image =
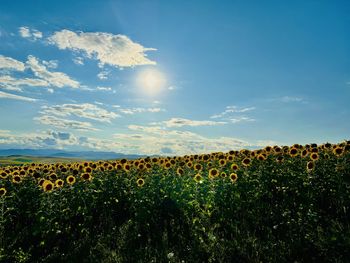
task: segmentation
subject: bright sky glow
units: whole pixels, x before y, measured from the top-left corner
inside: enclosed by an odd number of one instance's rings
[[[147,69],[141,72],[140,72],[137,78],[138,85],[140,86],[143,92],[147,95],[153,96],[156,95],[164,89],[166,84],[166,79],[163,73],[155,69]]]
[[[350,1],[164,1],[120,0],[108,1],[92,0],[28,1],[1,1],[0,16],[0,148],[58,148],[68,150],[99,150],[138,154],[164,154],[168,155],[198,153],[258,147],[274,144],[282,145],[330,142],[335,143],[349,138],[350,132]]]

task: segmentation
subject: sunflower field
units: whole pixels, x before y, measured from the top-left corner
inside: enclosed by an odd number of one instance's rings
[[[30,163],[25,165],[0,167],[0,262],[350,262],[350,140],[335,144],[316,144],[284,146],[268,146],[262,149],[234,151],[172,157],[150,157],[133,160],[121,160],[57,164]]]

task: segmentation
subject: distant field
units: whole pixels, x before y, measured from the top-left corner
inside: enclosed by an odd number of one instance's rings
[[[15,155],[17,156],[12,156],[0,157],[0,166],[13,165],[19,165],[29,163],[63,163],[78,162],[83,160],[76,158],[65,158],[45,157],[25,156],[21,156]]]

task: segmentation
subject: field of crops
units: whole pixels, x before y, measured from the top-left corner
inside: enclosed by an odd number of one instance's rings
[[[270,146],[257,150],[245,150],[177,157],[145,158],[141,159],[55,164],[32,163],[19,166],[8,166],[0,168],[0,262],[350,262],[350,140],[337,144],[278,146]]]

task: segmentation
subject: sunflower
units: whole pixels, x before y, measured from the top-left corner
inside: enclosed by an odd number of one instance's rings
[[[123,168],[126,172],[130,171],[130,167],[131,168],[129,164],[125,163],[123,166]],[[123,160],[123,159],[122,158],[122,160]]]
[[[342,154],[344,151],[342,147],[338,146],[334,149],[333,148],[333,153],[337,156],[343,155]]]
[[[192,168],[193,167],[193,163],[194,162],[190,161],[186,163],[186,165],[188,168]]]
[[[226,172],[221,172],[220,176],[223,178],[227,177],[227,176]]]
[[[259,154],[257,157],[258,160],[262,161],[266,160],[266,156],[263,154]]]
[[[53,173],[52,172],[49,176],[50,179],[52,180],[56,180],[57,178],[57,174]]]
[[[20,183],[22,181],[22,177],[17,174],[15,174],[12,178],[12,182],[15,183]]]
[[[166,170],[167,169],[170,169],[171,165],[171,163],[169,162],[165,162],[164,166]]]
[[[177,168],[177,175],[179,175],[180,176],[184,174],[184,170],[181,168]]]
[[[315,168],[315,163],[313,161],[309,161],[307,164],[307,171],[310,172]]]
[[[141,187],[143,186],[145,182],[144,179],[140,178],[138,179],[137,180],[137,184],[140,188]]]
[[[144,170],[145,168],[145,167],[144,163],[141,163],[137,166],[138,170]]]
[[[237,171],[239,168],[240,167],[236,164],[234,162],[231,166],[231,168],[233,171]]]
[[[282,149],[280,148],[282,147],[276,146],[273,147],[275,153],[281,153]]]
[[[230,175],[230,179],[232,182],[236,182],[236,181],[238,177],[239,176],[235,173],[231,173]]]
[[[247,166],[246,167],[250,165],[251,161],[251,159],[249,158],[244,158],[242,161],[243,166]]]
[[[319,159],[319,157],[318,153],[313,152],[313,154],[312,152],[310,156],[311,160],[315,161]]]
[[[295,157],[298,153],[298,149],[294,147],[293,147],[289,150],[289,154],[291,157]]]
[[[227,161],[233,161],[234,160],[234,156],[230,155],[229,154],[226,158]]]
[[[0,187],[0,197],[6,196],[4,195],[7,193],[6,189],[2,187],[1,189]]]
[[[42,185],[43,189],[45,192],[49,192],[53,190],[54,186],[54,184],[49,180],[45,180]]]
[[[92,175],[89,173],[83,173],[81,176],[81,178],[87,181],[91,181],[92,179]]]
[[[308,154],[308,150],[304,149],[303,151],[302,149],[301,156],[303,158],[305,158]]]
[[[225,166],[226,164],[226,160],[224,159],[220,159],[219,162],[220,167],[221,166]]]
[[[283,162],[284,158],[281,154],[280,157],[279,155],[276,159],[276,161],[279,163]]]
[[[0,178],[5,179],[8,177],[8,173],[6,171],[2,171],[1,173],[0,171]]]
[[[46,179],[41,178],[38,182],[38,185],[41,186],[42,186],[45,180]]]
[[[58,188],[62,187],[64,185],[64,181],[61,179],[59,179],[55,181],[55,186]]]
[[[92,168],[91,167],[87,167],[84,169],[85,173],[91,173],[92,172]]]
[[[76,182],[76,178],[73,176],[71,175],[66,178],[66,182],[71,185],[72,185]]]
[[[209,170],[209,178],[217,177],[219,175],[219,171],[215,168],[213,168]]]
[[[202,169],[202,165],[198,163],[194,165],[194,169],[197,171],[201,171]]]
[[[200,174],[196,174],[194,177],[194,180],[198,183],[202,182],[202,176]]]

